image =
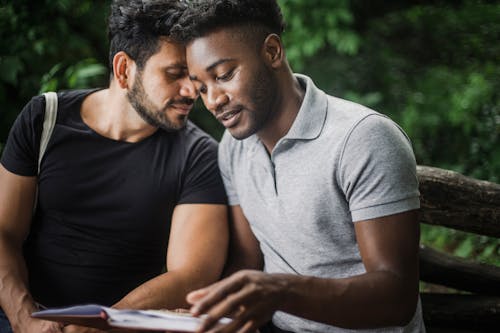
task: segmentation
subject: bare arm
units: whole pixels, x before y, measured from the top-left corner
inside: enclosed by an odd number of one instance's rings
[[[310,319],[338,326],[350,328],[363,328],[385,326],[399,326],[407,324],[411,319],[415,311],[418,294],[418,254],[419,228],[416,211],[413,211],[355,223],[356,236],[366,272],[358,276],[340,279],[299,278],[291,280],[286,301],[283,305],[283,310]]]
[[[316,321],[346,328],[360,328],[405,325],[411,319],[416,307],[418,292],[418,251],[419,229],[416,210],[375,219],[355,223],[355,230],[366,273],[356,276],[340,279],[329,279],[283,274],[266,274],[254,271],[241,271],[211,286],[188,295],[188,301],[193,304],[192,313],[197,314],[208,312],[209,316],[200,331],[208,329],[217,319],[242,309],[227,330],[235,331],[242,327],[251,331],[270,319],[273,313],[278,310]]]
[[[31,319],[30,314],[37,309],[28,288],[28,275],[22,252],[23,243],[30,229],[36,186],[36,177],[19,176],[10,172],[0,165],[0,281],[0,305],[6,314],[15,332],[28,332],[32,331],[43,332],[59,332],[59,325],[39,320]]]
[[[170,234],[167,258],[167,272],[145,283],[133,290],[113,306],[119,308],[165,308],[169,309],[182,308],[187,306],[185,299],[187,293],[195,289],[209,285],[219,279],[226,259],[228,241],[227,207],[223,205],[201,204],[184,204],[176,207],[172,218],[172,225]]]
[[[235,206],[230,206],[229,212],[230,220],[230,236],[228,256],[228,260],[223,275],[227,276],[241,269],[251,269],[262,270],[263,266],[263,259],[258,240],[256,238],[251,229],[247,220],[242,211],[241,207],[239,205]]]

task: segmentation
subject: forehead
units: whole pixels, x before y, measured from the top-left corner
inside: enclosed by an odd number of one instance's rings
[[[226,59],[245,60],[256,56],[256,51],[255,44],[251,41],[245,38],[245,34],[231,28],[227,28],[217,30],[206,35],[195,39],[186,46],[186,57],[188,66],[195,68],[203,67],[205,68],[217,62],[221,59]]]
[[[173,42],[168,39],[159,39],[159,47],[158,51],[149,58],[145,66],[163,67],[176,66],[186,67],[186,58],[185,47],[181,44]]]

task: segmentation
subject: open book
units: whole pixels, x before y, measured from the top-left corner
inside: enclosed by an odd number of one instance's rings
[[[48,309],[39,311],[33,313],[31,317],[47,320],[60,322],[66,324],[73,324],[83,326],[92,327],[105,330],[112,328],[140,329],[144,330],[159,331],[172,330],[170,331],[195,332],[203,317],[194,317],[188,313],[182,313],[165,310],[135,310],[115,309],[95,304],[88,304],[69,307]],[[232,320],[228,318],[224,318],[219,321],[219,324],[225,324]]]

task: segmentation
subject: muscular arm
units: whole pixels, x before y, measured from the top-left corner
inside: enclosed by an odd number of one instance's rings
[[[219,279],[226,259],[228,243],[227,209],[225,205],[201,204],[183,204],[176,207],[173,214],[167,257],[167,272],[145,283],[133,290],[113,306],[119,308],[164,308],[171,309],[187,307],[185,299],[187,293],[195,289],[203,287]]]
[[[228,256],[228,260],[223,275],[227,276],[241,269],[251,269],[262,270],[263,266],[263,258],[260,250],[259,243],[255,236],[251,230],[248,222],[242,211],[241,207],[238,205],[236,206],[230,206],[229,213],[230,211],[230,236]]]
[[[39,320],[31,319],[30,314],[37,309],[28,288],[28,275],[22,252],[23,243],[30,229],[36,185],[36,177],[19,176],[8,171],[0,163],[0,284],[0,306],[6,314],[15,332],[37,331],[42,332],[55,328],[54,323],[50,323]]]
[[[356,236],[366,272],[358,276],[341,279],[326,279],[302,277],[290,277],[286,298],[281,310],[310,319],[338,326],[349,328],[363,328],[385,326],[399,326],[407,324],[411,319],[415,311],[418,294],[418,252],[419,228],[416,211],[412,211],[355,223]]]
[[[323,323],[348,328],[361,328],[405,325],[410,321],[415,310],[418,296],[418,252],[419,228],[416,210],[355,223],[355,231],[366,273],[356,276],[339,279],[330,279],[284,274],[266,274],[254,271],[241,271],[207,288],[191,293],[188,297],[188,301],[193,304],[192,313],[197,314],[208,312],[210,314],[200,332],[212,326],[218,318],[233,313],[242,306],[246,310],[239,313],[228,331],[233,331],[243,327],[250,330],[258,327],[271,318],[272,314],[278,310]]]

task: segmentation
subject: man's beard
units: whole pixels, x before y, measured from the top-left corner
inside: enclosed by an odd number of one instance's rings
[[[264,67],[262,67],[257,71],[246,89],[246,91],[250,97],[249,100],[253,102],[252,111],[242,111],[247,113],[248,121],[248,127],[238,131],[229,129],[229,131],[234,138],[238,140],[244,139],[262,130],[265,126],[269,126],[275,113],[274,107],[275,99],[278,95],[277,88],[278,84],[271,71]]]
[[[127,93],[127,97],[130,103],[143,120],[150,125],[168,131],[176,131],[185,127],[187,122],[187,115],[177,123],[170,120],[167,115],[167,108],[174,104],[192,105],[194,101],[189,98],[182,98],[178,100],[170,100],[164,108],[160,109],[156,108],[148,97],[144,89],[142,82],[142,76],[140,72],[138,72],[135,79],[131,90]]]

